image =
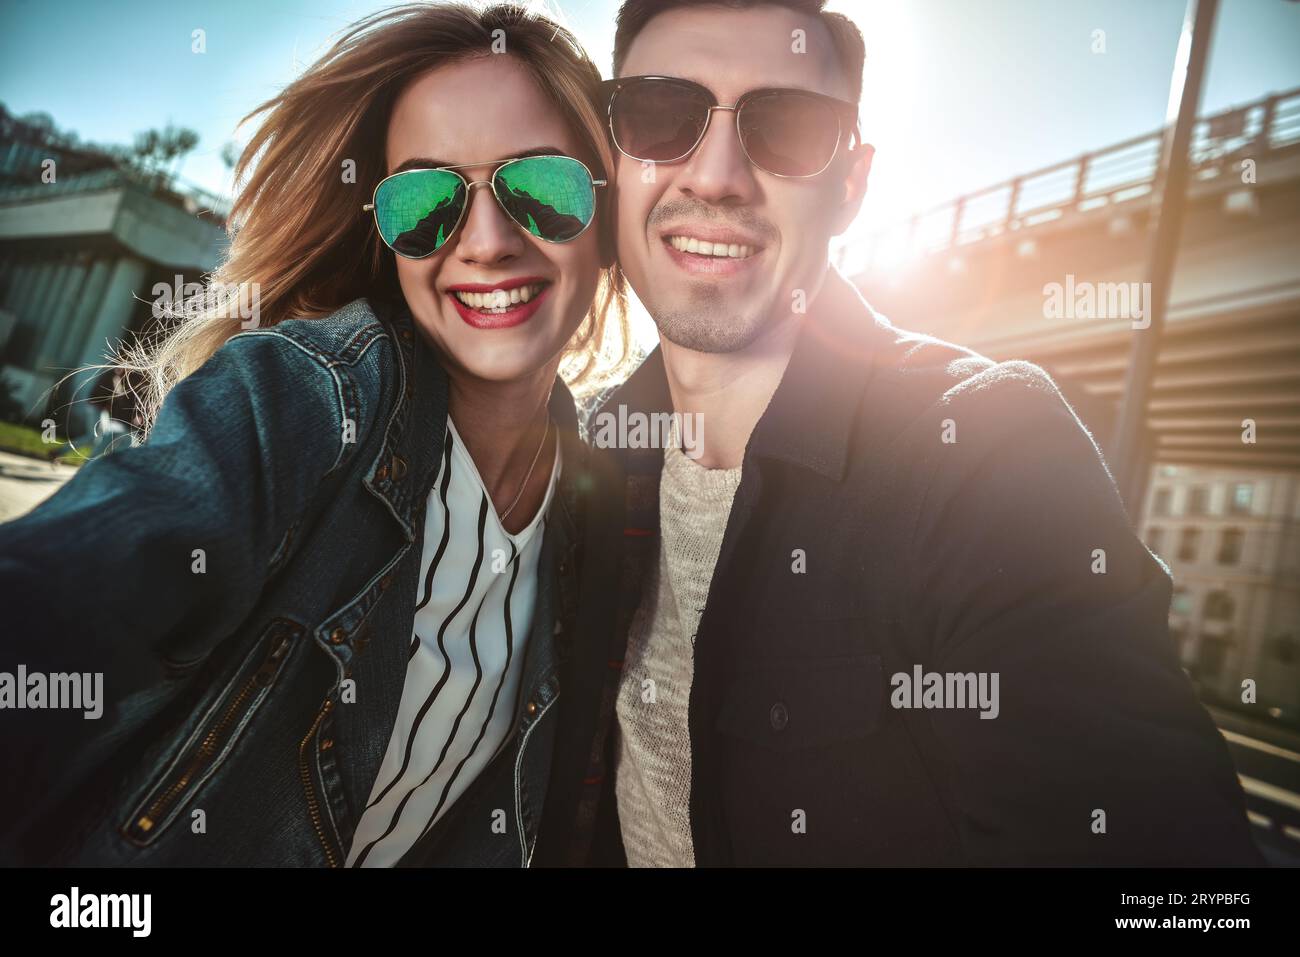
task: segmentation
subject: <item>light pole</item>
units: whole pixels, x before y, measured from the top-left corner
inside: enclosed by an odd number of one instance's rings
[[[1160,165],[1155,181],[1156,223],[1147,258],[1146,278],[1150,292],[1147,307],[1150,325],[1134,332],[1123,396],[1113,443],[1113,462],[1120,491],[1132,522],[1137,523],[1150,469],[1150,458],[1145,447],[1147,412],[1183,220],[1190,163],[1189,148],[1198,113],[1201,90],[1219,0],[1188,0],[1172,76]]]

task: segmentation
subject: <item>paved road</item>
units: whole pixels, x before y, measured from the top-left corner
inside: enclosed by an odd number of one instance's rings
[[[35,459],[0,451],[0,522],[7,521],[26,513],[52,494],[77,471],[74,467],[61,464],[54,465]]]

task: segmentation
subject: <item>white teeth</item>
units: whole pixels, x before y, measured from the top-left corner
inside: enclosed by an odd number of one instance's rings
[[[454,291],[453,295],[463,304],[475,310],[492,313],[506,312],[509,308],[529,301],[541,293],[546,283],[536,283],[523,286],[517,286],[510,289],[495,289],[485,293],[481,292]]]
[[[741,259],[747,258],[755,253],[755,247],[741,244],[713,243],[702,241],[692,237],[675,235],[667,237],[669,244],[675,249],[684,252],[694,253],[700,255]]]

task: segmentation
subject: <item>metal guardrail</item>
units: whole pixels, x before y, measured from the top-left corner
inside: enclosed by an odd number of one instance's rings
[[[955,198],[842,247],[837,254],[837,265],[851,275],[867,271],[879,260],[881,251],[892,250],[892,259],[932,253],[1060,219],[1071,211],[1083,211],[1151,194],[1166,130],[1162,128]],[[1223,162],[1249,158],[1257,159],[1300,143],[1300,91],[1299,87],[1199,118],[1189,148],[1193,177],[1217,169]]]

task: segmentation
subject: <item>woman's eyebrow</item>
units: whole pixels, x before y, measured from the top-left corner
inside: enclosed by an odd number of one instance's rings
[[[516,152],[496,160],[473,164],[458,164],[462,166],[475,165],[487,165],[503,162],[509,159],[546,155],[569,155],[566,151],[554,146],[545,145],[534,148]],[[450,167],[454,165],[445,160],[423,157],[415,157],[406,160],[394,169],[390,175],[414,169],[433,169]]]

